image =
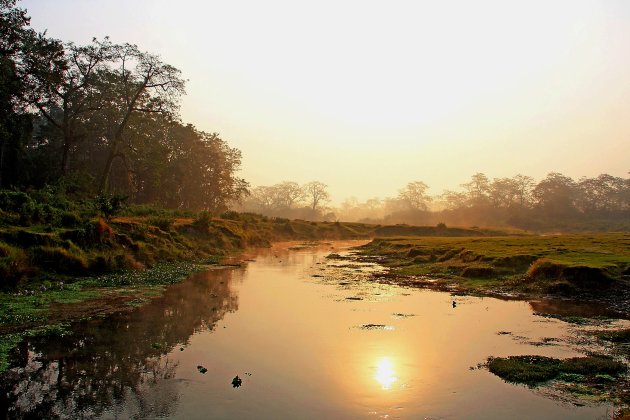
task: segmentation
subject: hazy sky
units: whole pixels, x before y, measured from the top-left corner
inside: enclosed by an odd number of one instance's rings
[[[485,172],[490,178],[526,174],[539,179],[554,170],[576,178],[604,173],[625,177],[630,169],[630,1],[605,1],[342,1],[65,0],[25,0],[20,3],[32,17],[32,26],[56,38],[81,44],[108,35],[115,42],[133,42],[144,50],[161,55],[164,61],[181,69],[189,81],[182,108],[182,119],[208,132],[216,132],[244,154],[242,175],[254,185],[267,185],[290,179],[301,183],[316,179],[328,184],[336,202],[352,194],[362,200],[374,196],[392,196],[410,180],[422,180],[431,186],[430,194],[456,188],[476,172]]]

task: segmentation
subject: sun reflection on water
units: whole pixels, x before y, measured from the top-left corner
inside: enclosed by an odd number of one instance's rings
[[[383,357],[378,360],[376,367],[376,372],[374,377],[384,390],[391,389],[392,385],[399,379],[395,374],[394,366],[391,359],[388,357]]]

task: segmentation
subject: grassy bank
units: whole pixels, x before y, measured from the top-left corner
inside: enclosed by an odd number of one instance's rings
[[[549,294],[571,296],[587,293],[592,295],[603,294],[616,290],[627,289],[630,281],[630,233],[597,233],[593,234],[542,236],[525,235],[517,236],[453,237],[404,237],[375,239],[360,250],[363,255],[373,257],[392,270],[386,275],[393,280],[411,284],[455,287],[463,291],[517,293],[532,295]]]
[[[258,215],[228,212],[216,218],[204,213],[181,212],[144,206],[121,207],[121,201],[111,195],[90,200],[68,199],[65,195],[44,190],[31,193],[0,190],[0,370],[6,369],[8,351],[26,335],[57,334],[70,322],[87,317],[102,316],[115,311],[128,310],[160,295],[166,286],[185,278],[192,272],[220,262],[223,257],[250,247],[266,247],[273,241],[327,239],[367,238],[376,227],[364,224],[311,222],[298,220],[272,219]]]

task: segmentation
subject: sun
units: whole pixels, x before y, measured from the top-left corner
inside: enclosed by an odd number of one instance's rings
[[[376,368],[376,372],[374,377],[384,390],[391,389],[392,385],[398,380],[394,367],[393,363],[389,357],[383,357],[378,360]]]

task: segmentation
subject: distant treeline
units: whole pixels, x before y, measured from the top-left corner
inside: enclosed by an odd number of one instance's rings
[[[149,203],[164,207],[206,210],[216,213],[227,209],[229,203],[247,192],[247,182],[235,176],[241,162],[241,151],[230,147],[216,134],[209,134],[179,121],[179,103],[185,89],[185,82],[179,70],[161,61],[159,57],[139,50],[135,45],[113,43],[107,38],[81,46],[52,39],[29,28],[29,18],[14,0],[0,0],[0,188],[36,189],[49,185],[63,184],[64,189],[80,196],[115,193],[127,196],[130,202]]]
[[[294,182],[285,182],[271,186],[253,188],[252,195],[243,202],[244,209],[274,216],[291,217],[318,217],[332,220],[368,222],[388,224],[403,223],[422,225],[435,225],[439,223],[461,226],[481,226],[512,227],[530,230],[630,230],[630,179],[603,174],[596,177],[576,180],[559,173],[553,172],[538,183],[530,176],[519,175],[509,178],[496,178],[491,180],[483,173],[474,174],[468,182],[461,184],[461,191],[444,191],[442,195],[432,196],[427,194],[429,186],[421,181],[409,182],[396,196],[383,199],[374,198],[361,202],[354,198],[347,199],[337,208],[313,207],[311,197]]]

